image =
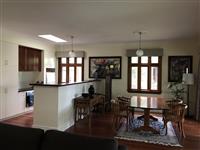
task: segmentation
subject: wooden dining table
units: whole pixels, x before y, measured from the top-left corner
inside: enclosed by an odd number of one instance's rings
[[[150,113],[151,110],[165,110],[169,109],[167,104],[166,103],[165,99],[163,97],[149,96],[133,96],[131,97],[130,106],[132,108],[139,108],[144,110],[144,125],[143,125],[139,127],[134,129],[134,131],[150,131],[154,133],[158,133],[160,132],[156,130],[149,125],[151,116]]]

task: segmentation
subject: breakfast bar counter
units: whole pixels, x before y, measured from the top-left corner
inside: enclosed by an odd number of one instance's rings
[[[45,84],[37,83],[31,84],[34,88],[34,104],[33,123],[33,127],[36,127],[46,129],[56,129],[64,131],[65,130],[74,124],[74,104],[73,99],[77,97],[81,96],[81,94],[87,92],[88,89],[91,84],[95,87],[95,91],[101,93],[103,92],[101,84],[102,84],[100,80],[89,80],[87,81],[73,83],[51,84]]]

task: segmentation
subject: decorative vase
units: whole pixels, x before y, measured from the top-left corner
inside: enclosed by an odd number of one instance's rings
[[[92,86],[91,84],[88,90],[88,92],[91,98],[93,96],[95,92],[93,84]]]

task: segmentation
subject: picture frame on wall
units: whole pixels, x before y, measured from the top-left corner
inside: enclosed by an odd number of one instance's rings
[[[107,56],[103,56],[101,57],[89,57],[89,78],[105,78],[107,74],[108,75],[112,75],[110,76],[114,79],[120,79],[121,77],[121,56],[110,56],[112,57]]]
[[[182,77],[183,73],[192,73],[192,65],[193,57],[191,56],[168,56],[168,82],[182,82]]]

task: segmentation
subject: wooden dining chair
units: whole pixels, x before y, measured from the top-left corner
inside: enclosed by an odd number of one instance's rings
[[[170,99],[166,100],[166,103],[170,109],[169,110],[163,110],[163,114],[167,113],[165,112],[168,111],[168,114],[170,110],[171,111],[173,112],[173,107],[177,105],[178,104],[182,104],[183,102],[183,100],[181,99]]]
[[[167,100],[166,103],[169,105],[174,105],[183,103],[183,100],[181,99],[169,99],[171,100]]]
[[[125,96],[118,96],[117,98],[119,102],[122,101],[122,104],[124,102],[129,104],[130,106],[131,97]],[[128,109],[129,117],[131,112],[131,117],[134,118],[134,110],[135,112],[134,107],[129,107],[128,105]]]
[[[184,138],[185,136],[184,128],[183,126],[185,113],[188,106],[186,104],[180,103],[178,104],[169,104],[169,108],[171,108],[163,114],[163,118],[164,126],[163,128],[166,128],[166,136],[167,134],[167,122],[169,121],[173,121],[171,122],[177,123],[179,131]]]
[[[121,121],[124,117],[126,121],[126,130],[128,130],[129,122],[129,112],[130,112],[129,110],[130,100],[129,100],[125,98],[118,97],[116,98],[111,100],[112,107],[112,111],[114,116],[113,117],[113,128],[118,130],[120,126]]]

